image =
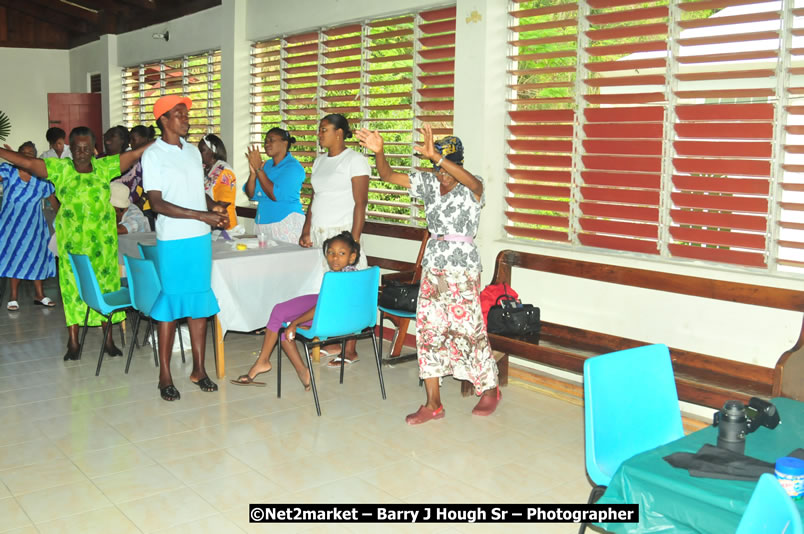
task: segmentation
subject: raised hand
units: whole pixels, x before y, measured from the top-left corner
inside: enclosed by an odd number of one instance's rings
[[[253,145],[248,148],[246,155],[250,167],[254,169],[255,171],[262,168],[263,163],[260,155],[260,151],[258,145]]]
[[[362,128],[354,132],[359,141],[360,145],[375,153],[382,152],[384,144],[384,142],[377,130],[372,131]]]
[[[418,145],[414,146],[414,150],[422,154],[425,158],[429,159],[435,163],[442,156],[435,150],[432,129],[429,123],[425,123],[423,127],[423,134],[424,136],[422,145]]]

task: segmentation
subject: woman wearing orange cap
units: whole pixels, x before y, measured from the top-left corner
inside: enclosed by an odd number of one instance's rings
[[[58,243],[59,279],[69,337],[65,361],[78,359],[79,348],[78,331],[87,316],[89,326],[105,325],[100,314],[89,310],[79,296],[68,253],[88,255],[90,259],[102,292],[112,292],[120,289],[115,211],[110,203],[110,181],[129,169],[141,156],[147,146],[120,154],[96,159],[93,155],[96,141],[93,131],[86,127],[76,127],[68,135],[72,158],[47,158],[43,160],[26,156],[6,149],[0,149],[0,156],[25,171],[50,180],[55,186],[55,194],[61,204],[54,224]],[[122,355],[109,334],[105,342],[106,353],[113,357]],[[125,316],[122,312],[113,315],[112,322],[121,322]]]
[[[159,214],[156,223],[158,270],[162,289],[151,311],[151,316],[158,321],[160,371],[158,387],[162,398],[167,401],[179,400],[180,394],[172,382],[170,363],[177,319],[187,318],[192,344],[193,366],[190,376],[191,381],[203,391],[212,392],[219,388],[208,376],[205,369],[205,347],[207,318],[218,313],[219,309],[216,298],[211,288],[211,269],[212,253],[210,227],[224,228],[228,225],[225,204],[216,202],[205,194],[203,166],[200,151],[184,139],[189,130],[189,111],[193,102],[188,98],[177,95],[165,95],[154,104],[154,114],[162,135],[142,156],[143,182],[153,211]]]

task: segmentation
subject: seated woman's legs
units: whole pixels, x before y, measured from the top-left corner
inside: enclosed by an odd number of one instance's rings
[[[292,321],[311,309],[316,305],[318,294],[300,296],[278,304],[273,309],[266,327],[265,336],[259,356],[246,375],[242,375],[234,382],[245,384],[252,382],[257,375],[270,371],[272,367],[270,358],[278,338],[278,332],[286,322]]]

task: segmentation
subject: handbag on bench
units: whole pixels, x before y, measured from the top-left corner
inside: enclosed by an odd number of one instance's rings
[[[402,283],[391,279],[383,289],[378,301],[378,305],[386,308],[415,313],[419,290],[419,283]]]
[[[522,304],[521,300],[509,294],[504,286],[505,293],[497,298],[496,303],[489,309],[487,327],[488,333],[512,336],[534,335],[540,333],[540,309],[530,304]]]

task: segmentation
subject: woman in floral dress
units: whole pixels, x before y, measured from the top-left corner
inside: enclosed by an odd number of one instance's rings
[[[49,179],[55,185],[55,194],[61,205],[54,223],[58,248],[59,280],[69,336],[65,361],[78,359],[79,343],[78,338],[79,326],[83,324],[87,308],[78,293],[68,253],[88,255],[103,293],[120,289],[115,211],[110,203],[110,181],[132,166],[141,156],[146,146],[117,155],[97,159],[93,156],[95,144],[94,133],[87,127],[77,127],[72,130],[69,137],[72,159],[48,158],[44,160],[25,156],[6,149],[0,149],[0,157],[7,160],[19,168],[34,175]],[[114,344],[111,335],[105,342],[107,354],[114,356],[123,354]],[[91,310],[89,317],[89,326],[102,326],[103,316]],[[119,322],[125,317],[122,312],[114,315],[112,321]]]
[[[360,130],[356,134],[362,145],[375,153],[377,171],[382,179],[409,189],[411,198],[423,199],[428,227],[431,234],[422,263],[422,275],[417,307],[416,335],[420,374],[425,383],[427,403],[406,417],[407,424],[419,424],[446,416],[440,397],[440,381],[442,376],[451,375],[458,379],[471,381],[480,400],[472,411],[474,415],[486,416],[494,412],[501,397],[497,380],[497,367],[490,348],[479,300],[481,262],[473,238],[477,231],[484,194],[483,180],[463,169],[463,148],[459,138],[450,136],[434,143],[431,128],[426,124],[424,128],[424,144],[414,148],[433,162],[435,172],[414,172],[409,175],[394,172],[384,157],[383,140],[377,131]]]

